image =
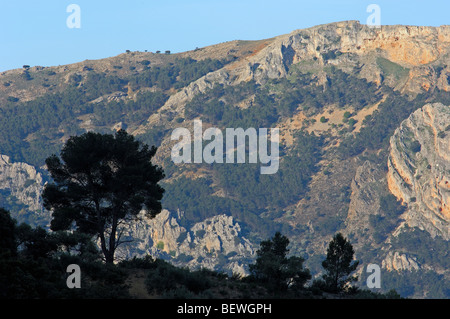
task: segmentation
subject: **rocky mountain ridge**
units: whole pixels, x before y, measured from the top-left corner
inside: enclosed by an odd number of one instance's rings
[[[442,70],[440,74],[434,74],[428,65],[444,58],[448,58],[450,43],[450,26],[432,27],[398,26],[383,26],[379,29],[360,24],[356,21],[346,21],[297,30],[285,35],[279,36],[262,43],[250,56],[240,59],[221,70],[211,73],[195,82],[172,98],[162,110],[177,105],[178,107],[195,95],[211,87],[212,82],[232,85],[252,79],[261,82],[267,79],[286,77],[290,66],[306,60],[316,59],[322,64],[335,64],[344,62],[347,67],[358,64],[361,76],[366,78],[370,81],[381,82],[380,70],[374,70],[372,61],[375,54],[381,56],[410,70],[407,81],[404,85],[404,91],[417,93],[421,90],[427,90],[437,87],[446,91],[450,88],[448,80],[445,76],[448,69]],[[328,61],[324,56],[324,52],[336,52],[347,53],[350,55]],[[366,64],[351,55],[361,56],[367,55]],[[424,82],[420,83],[419,78],[423,78]],[[325,74],[318,74],[319,78]],[[148,122],[153,122],[151,117]]]
[[[412,228],[422,229],[433,238],[449,241],[449,166],[450,132],[449,103],[421,103],[419,109],[406,115],[393,132],[385,148],[371,149],[343,159],[338,154],[338,147],[347,139],[357,135],[367,126],[367,119],[379,116],[384,102],[397,93],[413,103],[416,97],[437,92],[444,95],[450,92],[450,27],[390,26],[371,28],[354,21],[345,21],[318,26],[259,41],[232,41],[177,54],[159,54],[148,52],[127,52],[115,57],[55,67],[33,67],[2,72],[0,78],[0,110],[8,100],[18,99],[19,104],[49,93],[64,92],[70,88],[84,90],[88,76],[94,72],[125,79],[120,90],[93,97],[88,106],[110,106],[123,101],[137,101],[140,93],[162,93],[168,96],[164,103],[148,116],[132,121],[128,118],[119,118],[112,123],[99,127],[99,115],[92,113],[77,116],[73,126],[80,131],[96,130],[111,131],[124,128],[138,137],[155,131],[162,132],[155,162],[170,171],[173,177],[183,176],[195,180],[199,177],[211,177],[215,195],[227,199],[227,192],[221,189],[216,176],[207,170],[172,166],[167,164],[173,142],[169,134],[175,127],[193,127],[186,113],[186,105],[201,94],[207,96],[214,87],[230,88],[253,82],[259,88],[266,88],[269,96],[280,94],[276,85],[285,80],[293,87],[305,85],[307,91],[323,88],[314,94],[327,93],[337,70],[375,86],[379,98],[358,108],[352,103],[340,105],[340,95],[315,109],[308,106],[306,101],[295,101],[295,108],[273,125],[280,126],[286,153],[296,142],[295,132],[304,131],[323,137],[322,157],[310,181],[305,195],[295,199],[294,204],[266,211],[257,217],[281,225],[290,232],[291,252],[308,257],[308,266],[319,263],[333,232],[341,231],[350,238],[356,249],[356,256],[366,263],[377,262],[387,271],[437,270],[449,279],[450,273],[417,252],[397,245],[395,241]],[[241,220],[218,211],[212,212],[215,216],[187,223],[183,209],[165,210],[153,220],[143,220],[127,229],[128,237],[137,239],[122,250],[122,257],[150,254],[190,267],[206,267],[244,274],[245,266],[253,257],[258,243]],[[201,61],[208,59],[230,59],[225,65],[190,82],[186,86],[166,89],[155,86],[132,88],[130,77],[173,64],[180,58],[189,58]],[[41,211],[41,203],[38,195],[42,191],[43,179],[38,170],[25,163],[12,163],[6,153],[0,160],[0,188],[14,197],[30,211]],[[245,110],[259,107],[253,93],[239,99],[235,106]],[[67,122],[60,122],[56,128],[59,138],[51,143],[60,144],[68,138]],[[23,139],[28,142],[36,138],[34,132]],[[302,81],[306,78],[312,82],[306,85]],[[392,115],[399,111],[392,107]],[[392,194],[400,203],[394,203]]]

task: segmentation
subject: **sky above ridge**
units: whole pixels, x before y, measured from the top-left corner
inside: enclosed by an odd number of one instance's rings
[[[93,1],[81,0],[45,0],[41,1],[29,0],[0,1],[0,71],[19,68],[26,64],[32,66],[52,66],[78,62],[88,59],[97,59],[115,56],[128,50],[135,51],[162,51],[181,52],[232,40],[258,40],[285,34],[297,29],[306,28],[321,24],[347,20],[356,20],[365,25],[373,11],[367,11],[368,5],[377,4],[380,10],[380,21],[383,26],[393,24],[435,26],[450,24],[450,0],[316,0],[312,1],[294,0],[279,0],[275,1],[257,0],[167,0],[163,1],[145,0],[110,1],[98,0]]]

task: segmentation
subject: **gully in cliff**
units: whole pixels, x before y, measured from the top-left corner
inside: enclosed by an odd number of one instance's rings
[[[193,129],[193,143],[191,143],[191,132],[186,128],[176,128],[171,135],[171,140],[181,140],[173,146],[171,154],[172,161],[177,164],[180,163],[236,163],[246,163],[246,149],[248,149],[248,163],[256,163],[269,164],[260,168],[261,174],[273,174],[277,172],[279,167],[279,128],[270,128],[270,155],[268,154],[269,138],[267,128],[259,128],[258,131],[254,128],[249,128],[245,130],[241,128],[226,128],[225,133],[225,145],[224,142],[224,135],[220,129],[212,127],[208,128],[203,132],[202,120],[194,120]],[[204,141],[210,141],[208,144],[204,145]],[[192,147],[193,149],[193,160],[192,157]]]

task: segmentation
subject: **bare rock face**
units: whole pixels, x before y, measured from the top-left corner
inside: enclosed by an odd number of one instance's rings
[[[398,252],[389,252],[385,259],[384,259],[382,263],[382,267],[387,269],[389,271],[401,271],[405,270],[408,271],[417,270],[421,269],[421,267],[415,258],[411,257],[406,254],[402,254]]]
[[[0,155],[0,190],[4,190],[10,192],[10,196],[14,197],[21,203],[27,207],[29,211],[39,212],[42,211],[42,204],[41,195],[43,188],[43,179],[40,173],[36,171],[35,167],[32,166],[25,163],[17,162],[11,162],[9,157],[5,155]]]
[[[442,236],[446,241],[450,239],[449,227],[450,219],[450,107],[437,103],[435,104],[428,104],[413,113],[408,119],[403,122],[390,139],[390,154],[388,160],[388,171],[387,178],[389,189],[397,198],[402,200],[408,207],[403,217],[407,225],[411,227],[418,227],[429,232],[433,236]]]
[[[369,243],[370,245],[371,237],[367,234],[370,216],[379,214],[380,206],[379,202],[381,193],[382,183],[385,184],[385,177],[382,170],[372,163],[366,160],[362,165],[357,168],[355,176],[351,183],[351,192],[349,208],[347,218],[345,222],[346,226],[344,232],[349,233],[358,234],[359,240],[357,244],[359,246]]]
[[[406,83],[402,83],[406,91],[413,92],[427,91],[434,86],[444,90],[448,88],[448,83],[444,71],[437,75],[428,64],[448,59],[447,54],[450,48],[450,26],[434,27],[402,26],[383,26],[378,29],[363,25],[356,21],[343,21],[294,31],[289,34],[276,37],[274,41],[248,60],[248,65],[246,78],[252,78],[259,82],[266,78],[277,78],[284,77],[292,64],[306,60],[315,59],[324,64],[334,64],[333,59],[325,58],[325,53],[330,52],[347,53],[336,59],[346,64],[361,67],[361,74],[370,81],[380,82],[383,71],[374,62],[379,57],[386,59],[402,68],[410,75],[406,79]]]
[[[254,254],[253,245],[241,233],[241,227],[231,216],[219,215],[206,219],[193,225],[188,229],[180,225],[180,220],[184,217],[182,212],[174,213],[164,210],[153,219],[147,219],[142,211],[141,222],[131,224],[126,232],[128,237],[135,239],[132,243],[122,247],[118,253],[123,258],[134,256],[143,256],[148,254],[158,258],[168,259],[176,265],[187,266],[193,269],[201,267],[218,270],[217,266],[225,268],[221,269],[232,273],[247,274],[244,264],[245,258],[251,259]],[[226,265],[219,262],[227,255]]]
[[[103,102],[108,103],[114,101],[118,102],[127,98],[128,96],[126,93],[118,91],[119,92],[113,92],[113,93],[102,96],[90,102],[91,103],[98,103]]]
[[[367,215],[376,212],[378,208],[379,192],[378,188],[380,171],[369,161],[365,161],[362,166],[359,166],[353,179],[351,185],[352,194],[351,195],[348,215],[347,220],[348,225],[354,225],[355,222],[361,222],[364,224],[368,223]]]

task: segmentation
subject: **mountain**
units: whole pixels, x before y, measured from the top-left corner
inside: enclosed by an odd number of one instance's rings
[[[289,237],[291,253],[306,257],[306,265],[317,276],[331,237],[339,230],[348,237],[355,248],[361,285],[365,285],[367,264],[376,263],[382,267],[383,290],[394,288],[404,296],[421,298],[448,297],[449,270],[450,118],[450,26],[432,27],[395,25],[372,29],[353,20],[322,25],[259,41],[232,41],[176,54],[128,51],[115,57],[54,67],[26,66],[0,73],[0,151],[3,161],[0,167],[2,205],[11,210],[17,219],[43,225],[48,223],[51,214],[42,210],[38,193],[49,178],[44,166],[45,157],[58,152],[68,137],[91,130],[105,133],[123,128],[144,142],[159,147],[154,160],[165,170],[163,212],[154,219],[130,227],[127,234],[136,241],[123,248],[123,256],[151,254],[167,259],[176,264],[245,273],[248,261],[254,258],[258,243],[278,230]],[[234,164],[203,163],[175,164],[171,161],[171,151],[176,141],[171,140],[171,134],[177,127],[193,131],[194,120],[202,120],[204,128],[280,128],[280,165],[276,174],[260,175],[260,163]]]

